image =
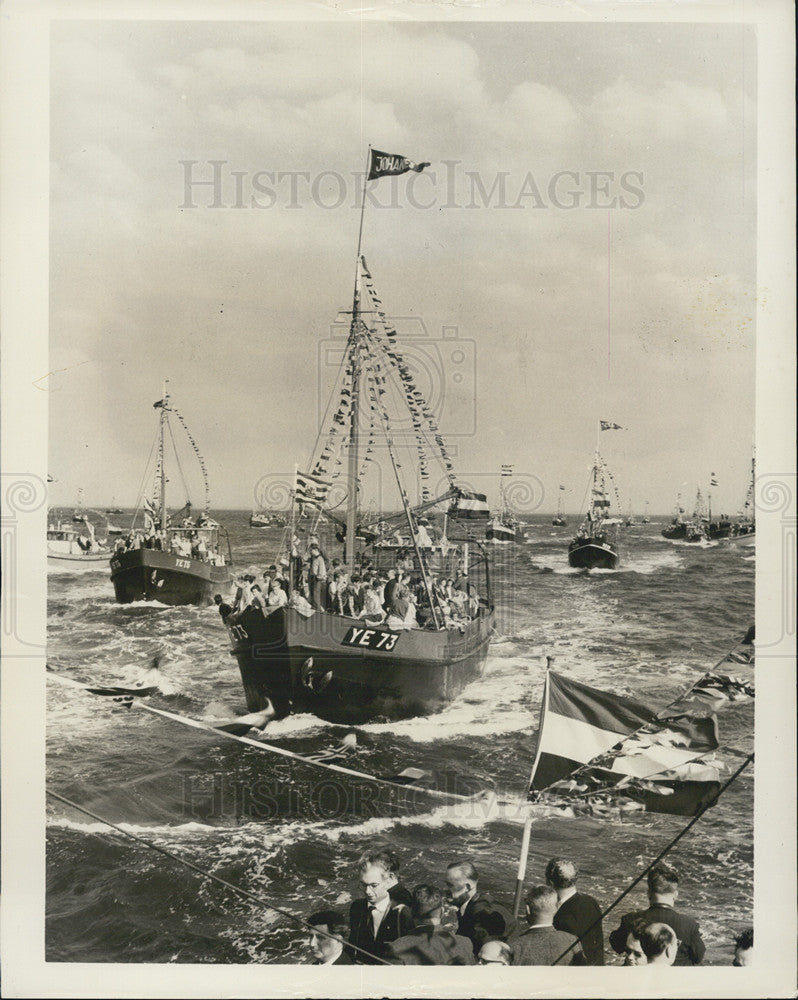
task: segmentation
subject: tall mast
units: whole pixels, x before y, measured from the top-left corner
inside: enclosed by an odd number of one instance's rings
[[[370,145],[364,175],[354,285],[352,315],[349,340],[349,348],[352,367],[352,376],[348,462],[348,499],[345,544],[345,562],[349,567],[354,567],[358,513],[359,431],[360,350],[359,326],[360,322],[360,280],[361,270],[360,263],[367,179],[371,155]]]
[[[160,526],[162,531],[166,531],[166,499],[165,486],[166,480],[165,471],[164,426],[168,405],[168,380],[164,380],[164,384],[160,420],[159,453],[160,461]]]

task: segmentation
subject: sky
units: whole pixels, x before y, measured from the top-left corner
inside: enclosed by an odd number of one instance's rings
[[[667,513],[681,491],[688,503],[714,472],[713,508],[737,511],[747,492],[754,433],[756,249],[756,38],[754,28],[732,24],[388,23],[63,21],[51,34],[50,347],[50,503],[70,506],[81,488],[88,506],[135,505],[152,443],[164,378],[206,461],[214,508],[254,506],[258,490],[309,462],[345,308],[350,308],[367,146],[431,163],[424,172],[370,183],[364,220],[363,253],[421,387],[431,397],[459,476],[496,498],[500,465],[508,463],[530,488],[526,512],[553,510],[562,483],[569,513],[582,506],[600,418],[625,428],[602,434],[601,447],[625,505]]]

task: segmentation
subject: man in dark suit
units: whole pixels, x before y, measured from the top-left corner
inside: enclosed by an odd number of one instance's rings
[[[348,930],[348,926],[345,916],[333,910],[324,910],[312,914],[307,921],[312,927],[309,942],[309,946],[314,958],[313,965],[353,965],[352,959],[344,948],[344,943]]]
[[[471,940],[454,933],[451,929],[440,926],[444,901],[442,891],[432,886],[423,884],[416,887],[413,892],[412,914],[415,922],[413,931],[388,944],[386,948],[386,957],[395,964],[410,965],[442,965],[459,966],[475,964]]]
[[[578,871],[575,864],[570,860],[562,858],[553,858],[547,865],[545,873],[546,883],[557,891],[558,908],[553,921],[554,928],[572,934],[580,940],[585,964],[592,966],[604,965],[604,942],[600,906],[592,896],[577,891],[576,886]]]
[[[374,852],[364,856],[358,865],[360,880],[365,898],[357,899],[351,904],[349,916],[349,943],[363,950],[358,952],[350,950],[350,954],[356,964],[380,964],[376,959],[384,957],[387,944],[409,933],[414,926],[409,903],[412,899],[408,891],[398,883],[398,862],[390,852]],[[363,951],[374,957],[370,958]]]
[[[513,964],[517,966],[540,965],[568,965],[585,964],[581,958],[581,948],[573,934],[553,928],[553,919],[557,910],[557,892],[549,886],[537,886],[530,890],[527,900],[528,929],[512,941],[513,955]]]
[[[458,911],[457,933],[471,940],[475,957],[482,946],[488,939],[497,937],[506,938],[512,935],[515,928],[515,922],[507,909],[493,901],[487,893],[480,893],[478,889],[478,874],[473,864],[469,860],[451,862],[447,868],[446,879],[447,895]],[[499,935],[492,933],[493,924],[500,924],[503,920],[503,933]],[[477,918],[488,913],[496,915],[481,920]]]
[[[660,864],[653,867],[648,874],[648,891],[650,904],[647,909],[636,913],[627,913],[621,919],[621,925],[610,934],[609,941],[614,950],[620,954],[624,953],[629,931],[629,926],[633,917],[639,917],[645,924],[664,923],[672,928],[680,942],[674,964],[675,966],[696,965],[701,963],[706,950],[697,921],[688,915],[677,912],[674,907],[678,894],[679,875],[670,865]]]

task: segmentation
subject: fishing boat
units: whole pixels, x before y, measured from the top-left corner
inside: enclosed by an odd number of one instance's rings
[[[671,523],[661,531],[661,535],[668,540],[684,540],[687,532],[688,521],[684,516],[686,512],[682,504],[681,493],[677,497],[676,508]]]
[[[552,520],[552,525],[556,527],[566,526],[567,522],[562,510],[562,505],[563,495],[565,491],[565,487],[560,484],[558,494],[558,501],[557,510]]]
[[[365,180],[352,307],[338,380],[332,390],[332,422],[315,444],[309,473],[296,472],[286,544],[288,604],[248,603],[238,595],[235,608],[225,620],[241,674],[248,709],[279,717],[301,710],[333,722],[358,723],[377,718],[397,719],[439,712],[483,673],[494,621],[488,561],[466,518],[461,522],[466,542],[446,544],[447,571],[458,575],[466,612],[456,617],[433,577],[432,554],[442,539],[432,539],[423,522],[435,507],[469,497],[458,485],[435,416],[415,384],[411,368],[397,345],[397,332],[388,319],[361,251]],[[342,566],[349,577],[372,578],[376,604],[381,566],[403,568],[416,595],[415,616],[411,599],[406,619],[398,618],[396,604],[391,615],[353,615],[353,606],[330,610],[318,577],[322,558],[328,566],[336,545],[342,545]],[[386,530],[368,530],[361,520],[368,483],[385,467],[401,504],[396,517],[385,516]],[[439,497],[431,495],[429,463],[439,461],[449,486]],[[412,457],[403,464],[417,475],[418,502],[412,505],[402,471],[405,448]],[[345,518],[333,514],[336,479],[344,476]],[[317,532],[322,511],[335,532],[327,542]],[[404,551],[401,561],[391,543],[391,534]],[[376,447],[386,462],[375,467]]]
[[[649,502],[646,500],[644,508],[644,514],[640,522],[644,524],[650,523],[651,519],[649,513],[648,514],[649,508]]]
[[[271,526],[272,520],[270,514],[265,511],[253,511],[250,515],[249,522],[249,526],[253,528],[263,528]]]
[[[632,505],[630,500],[628,507],[627,512],[624,523],[626,527],[630,527],[635,526],[636,522],[632,513]]]
[[[703,525],[706,536],[708,540],[713,541],[724,540],[730,537],[732,530],[732,525],[731,521],[725,513],[713,519],[712,514],[712,487],[716,487],[718,483],[713,472],[712,474],[708,494],[708,503],[707,514]]]
[[[692,517],[685,525],[683,540],[689,543],[699,543],[708,540],[706,526],[708,522],[705,503],[702,492],[699,486],[696,492],[696,497]]]
[[[159,410],[153,496],[142,501],[144,528],[133,527],[126,541],[119,540],[110,561],[112,581],[117,602],[124,604],[140,601],[154,600],[167,605],[203,605],[211,603],[214,593],[230,586],[232,580],[229,544],[227,562],[220,546],[221,526],[208,515],[210,505],[208,481],[205,465],[182,417],[171,404],[166,386],[163,398],[152,405]],[[167,482],[165,446],[166,434],[174,446],[174,439],[169,419],[171,413],[177,417],[200,463],[205,491],[204,511],[194,520],[187,486],[184,481],[187,499],[182,509],[172,516],[168,513],[166,487]],[[182,477],[182,464],[175,448],[176,465]]]
[[[755,512],[754,501],[755,479],[755,457],[752,457],[751,476],[743,507],[732,527],[730,535],[731,540],[742,538],[752,538],[755,534]]]
[[[513,543],[517,540],[520,523],[512,511],[508,502],[505,480],[512,476],[512,468],[508,466],[503,466],[500,478],[499,490],[500,494],[500,503],[498,512],[488,521],[485,537],[487,541],[499,544]]]
[[[122,514],[123,510],[115,505],[115,497],[112,497],[111,506],[104,511],[108,515],[115,515]]]
[[[73,523],[56,518],[48,519],[47,534],[47,557],[48,567],[75,570],[83,568],[103,568],[107,563],[110,552],[104,543],[96,539],[94,526],[84,514],[83,520],[84,532],[75,527]]]
[[[611,502],[608,495],[610,486],[613,482],[611,474],[599,451],[598,437],[591,473],[590,486],[591,497],[587,512],[568,548],[568,561],[571,568],[588,569],[615,569],[619,561],[618,526],[622,523],[620,518],[609,516]],[[602,430],[621,428],[602,420],[599,425],[599,436]]]

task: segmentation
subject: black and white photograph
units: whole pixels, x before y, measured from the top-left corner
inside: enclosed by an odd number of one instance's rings
[[[553,5],[330,2],[4,7],[3,288],[3,985],[7,996],[794,996],[796,984],[795,830],[794,9],[780,3]]]

